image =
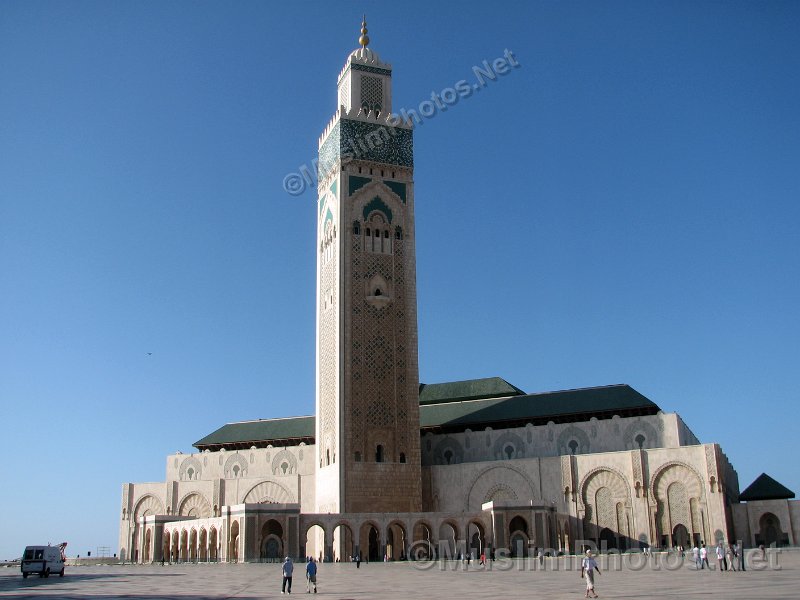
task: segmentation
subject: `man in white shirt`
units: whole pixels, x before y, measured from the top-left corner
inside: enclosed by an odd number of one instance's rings
[[[718,567],[721,572],[727,570],[727,563],[724,550],[722,541],[720,539],[716,548],[716,554]]]
[[[591,550],[586,550],[586,556],[582,559],[581,575],[582,579],[586,575],[586,592],[585,597],[589,598],[591,593],[593,598],[598,598],[598,596],[594,590],[594,571],[596,570],[599,575],[600,571],[594,558]]]

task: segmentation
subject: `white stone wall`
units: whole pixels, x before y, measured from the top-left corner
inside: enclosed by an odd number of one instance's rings
[[[172,515],[191,514],[199,518],[215,517],[223,506],[264,501],[286,504],[300,503],[302,512],[314,512],[315,493],[314,469],[315,445],[301,445],[284,448],[273,447],[234,451],[202,452],[189,454],[177,453],[166,457],[166,482],[123,484],[119,546],[121,551],[130,547],[132,536],[137,532],[136,518],[148,515]]]
[[[613,493],[614,507],[625,525],[623,533],[636,541],[642,537],[654,545],[660,545],[665,528],[656,525],[673,519],[668,525],[685,521],[691,533],[693,519],[696,532],[705,540],[713,540],[718,531],[728,540],[732,535],[726,515],[725,494],[721,482],[718,445],[704,445],[546,457],[518,458],[489,461],[466,461],[453,465],[435,465],[425,468],[424,476],[430,479],[430,491],[425,498],[424,510],[450,512],[477,511],[485,501],[496,500],[556,507],[559,514],[575,516],[589,523],[597,523],[598,511],[592,494],[602,487],[608,487]],[[669,486],[678,480],[687,492],[685,505],[672,507],[672,515],[664,514]],[[689,501],[693,498],[694,512],[692,516]],[[585,535],[592,537],[588,527]]]
[[[642,448],[679,447],[685,441],[696,440],[676,413],[661,413],[657,415],[599,420],[593,418],[587,422],[558,424],[552,422],[541,426],[528,425],[523,427],[494,430],[490,427],[483,429],[452,434],[425,434],[422,439],[422,466],[455,464],[459,463],[540,457],[551,457],[573,453],[571,443],[575,448],[575,454],[583,454],[611,452],[638,448],[637,436],[644,436]]]

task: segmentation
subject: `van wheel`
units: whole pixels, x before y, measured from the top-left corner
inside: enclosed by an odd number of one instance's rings
[[[60,577],[63,577],[64,575],[64,569],[63,567],[59,574]]]
[[[29,574],[27,572],[23,572],[22,574],[24,579],[28,579],[27,578]]]

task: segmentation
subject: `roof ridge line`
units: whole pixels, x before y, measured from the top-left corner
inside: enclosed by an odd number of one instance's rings
[[[226,425],[233,425],[247,423],[269,422],[274,421],[286,420],[304,418],[317,418],[313,415],[298,415],[296,416],[284,417],[280,417],[265,419],[254,419],[241,421],[231,422],[226,423]]]
[[[622,383],[617,384],[611,384],[605,385],[574,388],[570,388],[559,390],[546,391],[529,393],[525,393],[524,395],[528,396],[550,394],[554,394],[566,392],[583,391],[619,387],[628,387],[633,390],[636,391],[630,384]]]

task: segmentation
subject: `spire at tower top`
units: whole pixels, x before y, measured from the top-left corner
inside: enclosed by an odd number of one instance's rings
[[[359,38],[359,42],[362,47],[365,48],[368,46],[370,40],[367,34],[368,30],[367,29],[366,18],[364,14],[362,21],[361,32],[362,35]]]

